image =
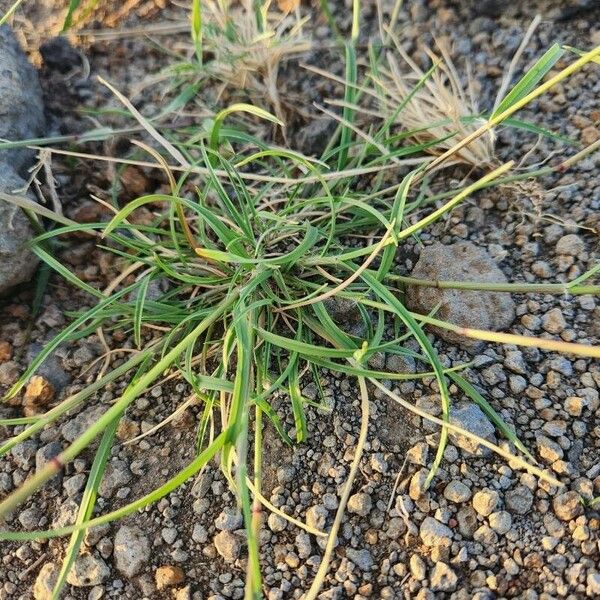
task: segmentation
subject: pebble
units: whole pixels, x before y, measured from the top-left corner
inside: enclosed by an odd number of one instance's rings
[[[322,505],[315,505],[310,507],[307,511],[306,516],[306,523],[311,527],[319,530],[323,530],[326,524],[328,513],[327,509]]]
[[[566,327],[566,322],[560,308],[553,308],[545,314],[542,318],[542,325],[543,329],[549,333],[558,334],[562,332]]]
[[[148,539],[139,527],[135,526],[121,526],[116,535],[114,541],[114,558],[115,564],[119,572],[125,576],[130,578],[138,574],[150,559],[150,545]]]
[[[583,514],[583,507],[580,496],[574,491],[567,491],[556,496],[553,500],[553,508],[555,513],[558,518],[564,521],[570,521]]]
[[[505,497],[505,503],[507,508],[513,513],[524,515],[531,509],[533,502],[533,495],[530,489],[522,484],[506,492]]]
[[[240,554],[241,546],[239,538],[229,531],[223,530],[218,533],[214,538],[214,544],[217,551],[227,562],[232,562],[236,560]]]
[[[356,565],[362,572],[369,571],[373,567],[374,561],[372,556],[369,550],[365,549],[359,550],[355,550],[349,547],[346,551],[346,555],[350,561]]]
[[[451,423],[469,431],[479,437],[492,442],[496,441],[494,427],[487,418],[480,408],[474,404],[469,404],[461,407],[453,407],[450,411],[450,419]],[[488,455],[492,452],[487,448],[482,446],[475,440],[450,431],[450,437],[453,438],[455,444],[464,450],[472,454]]]
[[[167,566],[162,566],[157,569],[155,575],[155,580],[157,589],[160,590],[177,585],[183,582],[185,578],[183,570],[179,566],[165,565]]]
[[[560,255],[565,255],[577,257],[584,251],[585,247],[583,240],[577,234],[567,234],[559,239],[556,245],[556,253]]]
[[[412,554],[409,563],[411,575],[418,581],[422,581],[427,577],[426,565],[422,558],[417,554]]]
[[[489,516],[496,508],[498,506],[500,498],[497,491],[486,488],[475,493],[472,503],[475,510],[481,515],[485,517]]]
[[[192,539],[197,543],[204,544],[208,539],[208,535],[207,531],[204,526],[198,523],[197,522],[194,526],[192,534]]]
[[[563,459],[564,453],[560,445],[554,441],[545,436],[540,435],[537,438],[536,442],[539,455],[545,462],[551,464],[558,460]]]
[[[371,510],[372,506],[372,502],[371,498],[367,493],[360,492],[351,496],[348,500],[347,508],[349,512],[356,514],[363,517],[368,515]]]
[[[80,555],[74,562],[67,576],[67,582],[74,587],[91,587],[101,585],[110,575],[110,570],[106,563],[100,558],[90,555]]]
[[[242,513],[236,508],[226,507],[217,517],[215,521],[215,527],[220,530],[234,531],[241,528],[243,523]]]
[[[407,458],[410,463],[415,464],[421,466],[426,466],[428,459],[429,449],[428,445],[424,442],[418,442],[407,451]]]
[[[29,381],[26,387],[25,392],[23,397],[24,411],[26,415],[30,416],[38,413],[51,402],[54,398],[55,393],[54,386],[47,380],[43,376],[35,375]]]
[[[286,529],[287,523],[286,519],[274,513],[270,513],[267,522],[269,527],[273,532],[277,533]]]
[[[406,297],[408,308],[422,314],[427,314],[437,306],[437,318],[462,326],[495,331],[508,329],[515,318],[515,305],[510,294],[472,291],[408,285]],[[449,245],[435,243],[422,249],[420,256],[411,274],[415,278],[430,280],[441,280],[493,282],[506,282],[506,278],[493,259],[485,249],[467,241],[463,241]],[[477,347],[480,343],[445,329],[435,328],[436,334],[447,341],[470,348]]]
[[[453,569],[443,562],[437,562],[432,570],[430,574],[430,589],[435,592],[451,592],[456,589],[458,578]]]
[[[586,592],[590,597],[595,598],[600,597],[600,572],[592,572],[588,573],[587,580],[587,587]]]
[[[33,588],[33,595],[36,600],[48,600],[51,596],[59,574],[60,570],[59,566],[54,563],[49,562],[44,564],[37,575]]]
[[[470,488],[463,483],[457,480],[452,480],[445,488],[443,494],[446,499],[452,502],[459,504],[466,502],[471,498],[471,492]]]
[[[489,523],[491,528],[497,533],[503,535],[507,533],[511,529],[512,523],[512,518],[509,512],[505,511],[498,511],[490,514],[488,518]]]
[[[421,525],[419,530],[419,534],[424,544],[429,547],[450,546],[452,541],[453,534],[451,529],[442,523],[433,518],[428,516],[424,520]]]
[[[523,356],[522,352],[517,350],[507,351],[504,362],[504,366],[516,374],[523,375],[527,373],[527,364]]]

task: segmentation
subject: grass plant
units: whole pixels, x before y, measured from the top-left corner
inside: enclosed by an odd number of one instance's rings
[[[96,452],[75,523],[66,527],[36,531],[1,531],[0,539],[21,541],[71,535],[53,598],[58,598],[86,530],[124,517],[159,500],[198,474],[215,457],[241,505],[246,530],[248,564],[246,598],[262,598],[258,504],[277,511],[261,494],[262,434],[268,422],[288,444],[303,442],[309,434],[306,414],[316,403],[302,396],[302,373],[317,375],[320,369],[356,378],[361,401],[361,425],[355,455],[330,532],[317,531],[283,513],[277,514],[318,536],[329,535],[323,561],[306,598],[315,599],[324,580],[367,435],[370,391],[375,386],[392,401],[441,426],[439,444],[425,486],[431,483],[439,467],[450,431],[471,438],[556,487],[562,484],[540,466],[486,399],[469,382],[464,366],[445,368],[424,329],[428,323],[447,328],[471,338],[597,357],[599,348],[562,341],[461,328],[430,315],[412,314],[403,304],[403,286],[408,284],[521,293],[599,293],[600,286],[588,283],[600,269],[599,265],[569,284],[495,284],[419,281],[396,273],[394,261],[403,241],[447,216],[453,208],[492,185],[555,172],[552,167],[514,174],[512,161],[497,165],[493,150],[493,130],[551,87],[600,57],[600,47],[585,53],[542,84],[552,59],[525,75],[488,116],[452,111],[449,123],[424,133],[414,131],[421,114],[443,113],[447,85],[462,99],[457,77],[447,58],[408,80],[398,77],[395,65],[384,71],[382,58],[373,55],[369,80],[358,82],[357,49],[359,4],[355,1],[352,33],[345,45],[345,91],[338,133],[319,161],[257,139],[239,127],[238,115],[280,123],[265,107],[239,103],[222,108],[206,129],[198,132],[163,130],[137,111],[112,85],[113,92],[154,145],[139,143],[150,159],[137,162],[163,171],[169,179],[170,193],[149,193],[115,210],[110,222],[78,224],[23,199],[1,196],[42,217],[55,219],[57,227],[36,237],[33,252],[69,283],[96,300],[95,306],[74,316],[69,325],[44,347],[6,397],[15,399],[44,360],[61,344],[69,344],[96,332],[127,331],[135,347],[93,383],[39,416],[0,420],[0,425],[21,426],[20,431],[0,446],[0,458],[21,442],[76,410],[83,410],[107,384],[127,377],[128,384],[119,398],[57,457],[0,502],[0,516],[6,516],[44,486],[63,466],[90,448]],[[136,399],[163,380],[175,377],[183,379],[204,409],[197,425],[196,455],[188,465],[154,490],[114,511],[94,517],[96,497],[119,422]],[[196,65],[206,69],[212,60],[215,73],[229,86],[243,74],[254,89],[270,94],[275,69],[263,71],[248,64],[247,42],[262,44],[278,36],[253,29],[238,50],[223,12],[229,5],[206,4],[215,15],[212,27],[200,2],[193,2],[192,35]],[[52,255],[47,242],[60,246],[66,234],[88,231],[103,249],[120,257],[122,274],[104,290],[96,289],[73,274]],[[451,382],[482,409],[515,451],[485,441],[449,422]],[[436,380],[442,411],[439,419],[417,408],[384,382],[426,378]],[[429,200],[436,208],[427,209],[428,177],[458,160],[479,167],[480,177]],[[372,86],[394,111],[368,130],[360,128],[358,94]],[[426,367],[418,373],[384,373],[369,367],[369,358],[378,352],[411,356]],[[331,302],[346,301],[356,307],[361,334],[348,333],[332,318]],[[242,3],[249,29],[269,22],[263,11]],[[140,207],[154,207],[152,224],[134,224],[129,218]],[[563,171],[597,148],[593,145],[561,163]],[[147,293],[152,282],[168,282],[158,298]],[[386,177],[401,169],[409,172],[389,187]],[[414,132],[398,135],[395,123],[399,120]],[[285,407],[273,403],[276,392],[288,398]],[[127,159],[86,155],[90,158],[126,163]],[[220,49],[210,45],[209,36],[222,36]],[[408,337],[418,341],[418,352],[405,347]],[[86,157],[84,153],[54,148],[50,151]],[[270,97],[276,114],[279,101]]]

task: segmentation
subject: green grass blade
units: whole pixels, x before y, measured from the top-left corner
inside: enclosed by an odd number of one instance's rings
[[[554,66],[563,55],[565,51],[559,44],[553,44],[523,77],[519,81],[505,97],[491,115],[492,119],[503,113],[534,90],[537,85]]]
[[[104,432],[95,456],[81,501],[75,525],[80,525],[88,521],[92,516],[96,501],[98,491],[106,466],[118,424],[120,419],[116,418]],[[66,583],[66,579],[79,552],[80,547],[87,529],[81,529],[72,533],[70,541],[66,551],[58,578],[53,590],[51,600],[59,600],[61,591]]]

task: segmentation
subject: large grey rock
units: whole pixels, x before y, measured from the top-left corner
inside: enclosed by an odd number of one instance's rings
[[[436,318],[461,326],[479,329],[498,331],[508,328],[515,319],[515,305],[509,293],[470,291],[412,285],[407,288],[407,304],[410,309],[423,314],[427,314],[439,305]],[[460,242],[450,245],[436,243],[423,249],[420,257],[411,274],[415,278],[428,280],[473,281],[486,283],[506,282],[505,276],[487,252],[469,242]],[[453,332],[435,327],[437,334],[445,340],[472,348],[478,343]]]
[[[19,46],[10,28],[5,25],[0,27],[0,139],[13,141],[40,137],[45,132],[45,121],[42,94],[36,72]],[[27,281],[34,273],[38,261],[26,245],[33,235],[33,231],[27,219],[20,209],[0,199],[0,295],[19,283]],[[0,191],[10,193],[24,186],[25,182],[19,175],[25,172],[34,158],[34,151],[24,148],[0,149]]]
[[[30,63],[18,44],[12,31],[6,24],[0,27],[0,138],[14,141],[38,137],[44,134],[45,128],[45,120],[42,93],[36,71]],[[0,150],[0,162],[5,162],[10,164],[16,172],[21,172],[34,157],[33,151],[25,148]]]
[[[35,234],[27,218],[21,209],[5,201],[0,199],[0,259],[0,295],[16,285],[29,280],[35,271],[37,264],[37,259],[30,249],[28,243]],[[0,161],[0,192],[11,193],[25,185],[25,181],[18,176],[10,166]],[[0,128],[2,117],[0,113]]]

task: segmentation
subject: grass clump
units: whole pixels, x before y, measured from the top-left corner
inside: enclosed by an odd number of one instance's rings
[[[51,479],[61,467],[90,447],[96,452],[75,524],[58,529],[29,532],[1,532],[0,539],[22,540],[72,535],[54,595],[57,599],[87,528],[119,519],[162,498],[200,472],[215,457],[241,505],[248,539],[247,598],[262,598],[259,544],[260,504],[276,511],[261,495],[262,430],[267,420],[287,443],[300,443],[308,437],[306,411],[316,403],[301,396],[301,376],[317,377],[320,369],[356,377],[361,399],[361,427],[355,454],[317,577],[306,598],[315,598],[324,579],[368,430],[369,384],[376,386],[391,400],[440,425],[440,442],[426,484],[430,484],[441,462],[449,431],[473,438],[473,434],[449,423],[450,381],[481,408],[515,448],[514,454],[483,439],[478,442],[556,486],[561,483],[533,464],[531,455],[482,395],[461,374],[465,366],[445,369],[423,328],[428,322],[477,339],[597,356],[598,348],[572,343],[463,328],[408,311],[402,302],[402,277],[394,273],[394,258],[403,241],[444,217],[452,209],[482,188],[524,177],[512,173],[513,162],[491,167],[493,129],[546,90],[600,55],[600,48],[586,54],[542,85],[538,76],[522,78],[492,116],[472,121],[460,111],[450,128],[470,126],[453,132],[457,140],[449,141],[450,130],[438,131],[429,138],[393,135],[390,118],[366,133],[356,121],[359,84],[356,63],[356,27],[345,46],[346,86],[338,134],[319,160],[311,160],[292,150],[276,148],[252,138],[229,121],[241,113],[280,124],[265,108],[237,102],[217,113],[209,129],[190,137],[163,134],[114,89],[117,96],[156,145],[137,144],[168,177],[170,193],[144,195],[116,211],[109,223],[74,224],[60,218],[58,228],[38,236],[33,251],[72,284],[97,299],[95,306],[80,313],[37,357],[7,396],[15,397],[46,357],[61,345],[95,332],[128,331],[136,351],[125,354],[118,366],[41,416],[0,422],[27,426],[0,447],[0,456],[83,404],[106,385],[127,376],[129,383],[119,398],[64,451],[0,503],[0,515],[6,515]],[[167,377],[186,380],[194,400],[203,406],[196,433],[196,454],[191,463],[153,491],[115,511],[94,517],[96,496],[119,423],[133,402]],[[122,259],[122,274],[103,292],[72,275],[50,252],[48,243],[60,244],[61,236],[77,231],[95,236],[100,246]],[[419,95],[421,89],[430,99],[458,80],[450,66],[420,74],[411,91],[400,92],[396,80],[372,79],[386,91],[389,105],[399,93],[400,109],[394,118],[415,124],[409,105],[415,102],[421,111],[442,109]],[[422,216],[430,173],[457,160],[489,169],[480,179],[446,192],[441,205]],[[423,378],[436,379],[442,410],[440,420],[420,410],[382,382]],[[379,352],[411,356],[427,366],[423,373],[401,374],[372,370],[368,358]],[[221,59],[206,41],[213,33],[195,2],[193,37],[198,65]],[[360,334],[346,332],[332,316],[330,304],[343,300],[355,308]],[[384,187],[384,173],[408,165],[411,170],[393,188]],[[135,209],[155,206],[151,224],[134,224],[129,219]],[[258,71],[231,54],[231,67],[254,77]],[[505,285],[501,291],[564,291],[564,286],[554,289]],[[578,291],[600,266],[568,285]],[[592,146],[560,164],[569,166],[596,148]],[[286,409],[273,403],[276,392],[288,399]],[[326,535],[294,519],[294,523],[316,535]],[[416,352],[404,346],[413,337],[420,348]],[[158,296],[148,292],[159,281],[163,290]],[[473,288],[493,290],[493,285],[472,283]],[[599,293],[598,286],[585,286],[586,293]],[[221,35],[226,35],[229,21],[223,21]],[[378,57],[371,64],[383,73]]]
[[[245,0],[240,2],[208,0],[204,2],[194,0],[193,5],[190,42],[184,45],[185,58],[168,67],[163,75],[171,79],[171,94],[177,94],[182,103],[193,98],[202,105],[207,102],[207,95],[199,92],[210,86],[212,98],[210,104],[248,102],[275,113],[284,122],[289,111],[294,112],[298,108],[280,94],[279,70],[289,59],[297,57],[310,50],[312,43],[304,28],[309,17],[300,18],[298,11],[282,12],[272,1],[256,2]]]

